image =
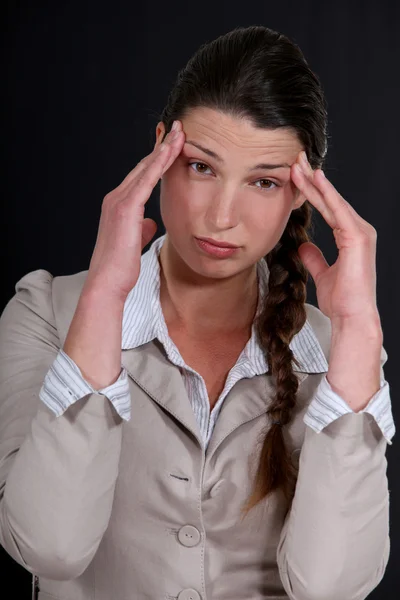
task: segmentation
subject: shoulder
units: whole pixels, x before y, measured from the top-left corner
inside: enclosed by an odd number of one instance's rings
[[[10,300],[3,314],[14,314],[25,315],[29,320],[29,314],[35,313],[41,319],[49,323],[57,329],[62,345],[66,336],[72,319],[88,272],[87,270],[68,275],[61,275],[55,276],[50,272],[44,269],[37,269],[27,273],[16,282],[15,289],[16,293]]]
[[[14,315],[19,319],[30,318],[34,313],[49,323],[53,321],[53,312],[51,296],[52,294],[52,285],[53,275],[48,271],[44,269],[38,269],[29,272],[22,276],[15,284],[15,293],[8,301],[3,311],[2,316],[3,320]]]
[[[19,352],[23,348],[29,348],[33,343],[44,342],[47,347],[57,348],[59,344],[54,314],[52,298],[52,291],[53,275],[45,269],[39,269],[28,272],[15,283],[15,293],[8,301],[1,314],[0,333],[2,350],[6,353],[19,342],[20,346]]]

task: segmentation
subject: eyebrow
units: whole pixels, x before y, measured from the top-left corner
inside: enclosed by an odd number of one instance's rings
[[[222,163],[223,159],[219,155],[213,151],[203,146],[198,143],[191,140],[186,140],[184,143],[189,144],[194,146],[203,152],[216,160],[217,162]],[[287,163],[276,164],[270,163],[260,163],[249,169],[249,171],[252,171],[260,169],[275,169],[285,167],[289,168],[292,166]]]

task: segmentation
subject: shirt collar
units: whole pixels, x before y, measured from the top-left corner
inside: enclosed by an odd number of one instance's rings
[[[163,343],[167,342],[168,332],[160,302],[160,266],[158,256],[167,234],[165,234],[153,241],[147,252],[141,255],[141,265],[139,277],[136,284],[129,293],[124,306],[122,329],[122,350],[134,348],[147,343],[156,338]],[[307,319],[303,327],[292,339],[290,347],[295,357],[300,363],[300,368],[293,364],[293,370],[308,373],[316,373],[327,372],[328,368],[327,360],[316,335],[310,323]],[[252,335],[245,348],[245,353],[254,374],[265,374],[268,370],[268,365],[263,351],[258,343],[253,325]],[[262,301],[268,286],[269,270],[264,256],[257,264],[258,277],[260,289],[258,305],[256,315],[262,308]]]

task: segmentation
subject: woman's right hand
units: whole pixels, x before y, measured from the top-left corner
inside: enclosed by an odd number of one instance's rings
[[[162,145],[158,144],[151,154],[142,159],[117,187],[104,197],[96,242],[84,288],[104,288],[124,301],[139,278],[142,250],[156,234],[157,225],[153,219],[144,218],[145,205],[159,179],[175,160],[182,149],[185,137],[180,121],[177,121],[177,129],[170,131]],[[177,131],[177,138],[172,138]]]

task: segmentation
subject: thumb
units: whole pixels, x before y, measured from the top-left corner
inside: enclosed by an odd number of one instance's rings
[[[307,242],[300,245],[298,249],[298,253],[302,262],[310,273],[315,283],[316,284],[321,275],[327,270],[329,269],[329,265],[326,260],[321,250],[314,244],[310,242]]]
[[[142,249],[149,243],[154,236],[157,230],[157,226],[156,222],[152,219],[148,218],[145,218],[142,223]]]

